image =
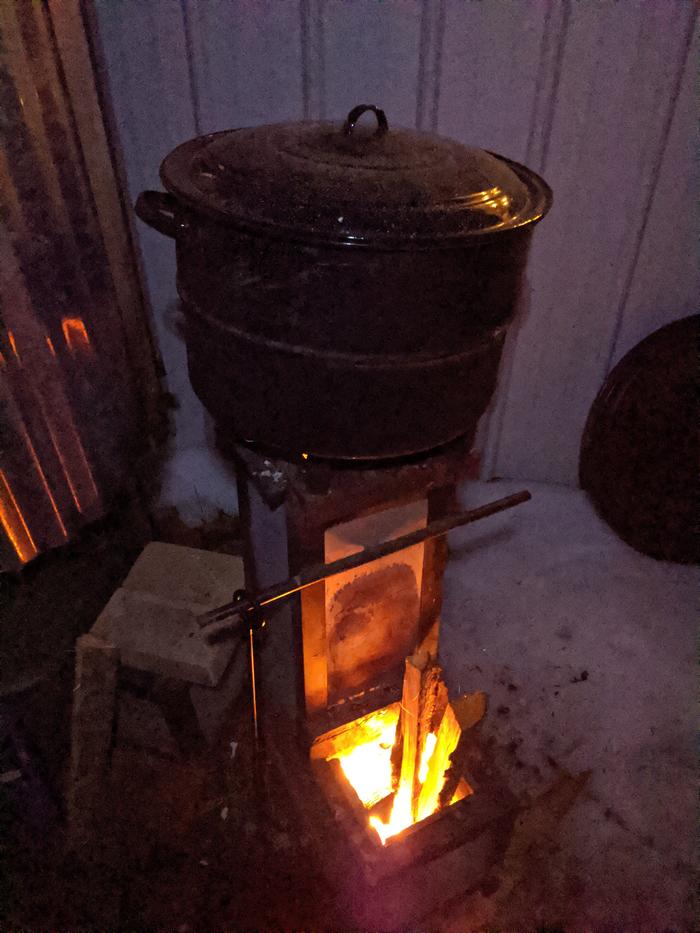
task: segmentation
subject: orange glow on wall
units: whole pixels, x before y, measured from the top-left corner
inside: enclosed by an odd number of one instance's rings
[[[67,317],[62,319],[62,328],[65,341],[69,349],[73,352],[92,350],[91,341],[84,322],[81,317]]]
[[[0,522],[14,548],[19,559],[24,563],[35,557],[38,553],[37,548],[6,478],[4,472],[0,469]]]
[[[47,334],[45,340],[46,338],[46,343],[51,353],[55,358],[56,355],[56,351],[53,343],[49,335]]]

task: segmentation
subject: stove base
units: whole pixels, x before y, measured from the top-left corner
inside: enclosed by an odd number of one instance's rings
[[[342,917],[363,929],[399,929],[422,920],[449,903],[479,886],[501,859],[509,843],[519,804],[496,772],[481,757],[468,777],[476,792],[404,832],[401,837],[383,847],[368,824],[366,812],[356,797],[356,807],[328,762],[312,762],[294,738],[288,723],[278,718],[275,729],[269,729],[265,737],[270,767],[269,784],[270,799],[288,802],[291,819],[297,832],[309,838],[318,866],[334,890]]]

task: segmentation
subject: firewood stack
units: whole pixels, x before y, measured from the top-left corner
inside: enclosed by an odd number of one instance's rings
[[[481,692],[462,695],[450,701],[441,668],[428,651],[421,650],[406,659],[400,712],[392,754],[392,782],[395,792],[404,787],[411,787],[411,807],[415,822],[450,804],[458,791],[464,796],[472,792],[463,777],[469,754],[471,729],[485,716],[487,695]]]

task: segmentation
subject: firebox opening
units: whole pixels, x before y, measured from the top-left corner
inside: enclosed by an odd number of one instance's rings
[[[408,827],[421,822],[441,808],[441,795],[452,755],[459,737],[452,731],[441,728],[424,736],[419,752],[419,766],[413,785],[408,783],[397,773],[394,750],[401,705],[397,702],[346,724],[342,729],[318,739],[314,747],[325,749],[324,761],[338,760],[345,778],[367,812],[368,825],[377,835],[383,845],[391,844]],[[461,776],[447,806],[451,805],[472,794],[474,789]],[[326,747],[330,737],[331,748]]]

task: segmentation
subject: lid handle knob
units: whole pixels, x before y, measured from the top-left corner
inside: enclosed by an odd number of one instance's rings
[[[375,114],[377,122],[377,128],[372,138],[377,138],[386,134],[389,128],[386,116],[383,110],[374,105],[360,104],[354,107],[348,114],[344,124],[342,132],[346,136],[351,136],[355,128],[356,123],[365,112],[370,111]]]

